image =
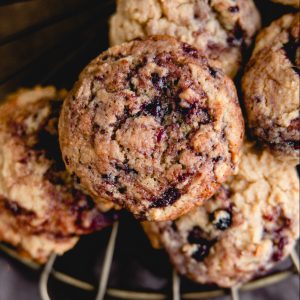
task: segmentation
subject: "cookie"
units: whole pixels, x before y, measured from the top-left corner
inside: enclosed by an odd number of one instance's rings
[[[242,81],[242,86],[249,127],[254,136],[260,141],[266,145],[276,154],[285,158],[299,158],[300,140],[299,92],[300,88],[300,83],[299,79],[300,71],[300,53],[299,34],[300,30],[299,15],[288,14],[277,20],[259,34],[252,57],[248,65]]]
[[[71,177],[65,169],[58,143],[58,117],[62,103],[61,99],[66,93],[57,91],[52,87],[36,87],[32,89],[23,89],[8,97],[4,104],[0,106],[0,240],[12,244],[38,262],[45,262],[52,252],[62,254],[73,247],[77,241],[79,235],[95,231],[112,224],[116,216],[113,212],[102,213],[95,205],[91,198],[78,188],[74,182],[75,178]]]
[[[198,48],[212,60],[212,63],[222,68],[226,74],[232,77],[236,74],[240,66],[242,59],[242,55],[244,48],[250,45],[253,37],[260,26],[260,16],[252,0],[215,0],[211,1],[197,0],[190,0],[186,1],[178,0],[165,1],[159,0],[117,0],[117,10],[110,20],[110,41],[111,45],[115,45],[130,41],[135,39],[153,35],[162,35],[162,34],[174,36],[183,42],[188,43]]]
[[[272,0],[273,2],[280,3],[286,5],[294,6],[295,7],[299,7],[300,3],[299,0]]]
[[[296,169],[287,163],[283,163],[265,150],[258,149],[251,144],[247,143],[244,148],[244,153],[236,176],[223,185],[216,195],[200,207],[175,221],[162,222],[146,224],[147,232],[151,232],[151,240],[157,248],[162,243],[169,255],[171,260],[179,272],[195,281],[205,284],[213,283],[223,287],[229,287],[246,282],[255,276],[261,275],[287,256],[292,249],[299,234],[299,182]]]
[[[79,177],[82,185],[97,202],[111,201],[130,211],[139,219],[156,220],[166,220],[173,219],[200,205],[213,194],[232,172],[238,161],[244,130],[242,116],[233,82],[219,70],[210,66],[206,59],[194,48],[171,37],[156,36],[142,41],[136,41],[113,47],[96,58],[85,68],[73,89],[66,98],[60,119],[60,142],[64,159],[68,169]]]
[[[160,228],[157,224],[157,222],[152,222],[146,221],[140,223],[150,242],[152,247],[156,249],[160,249],[163,248],[163,247],[160,236]]]

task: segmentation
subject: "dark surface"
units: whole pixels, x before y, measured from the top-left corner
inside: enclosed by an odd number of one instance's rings
[[[108,17],[114,9],[114,1],[104,0],[66,0],[0,1],[0,99],[7,93],[21,86],[31,86],[37,84],[54,84],[59,87],[70,88],[76,79],[79,72],[90,60],[107,47],[107,23]],[[109,281],[109,286],[114,288],[144,291],[162,291],[170,294],[171,286],[171,267],[165,252],[152,249],[140,226],[132,217],[125,215],[122,220],[118,236],[115,254]],[[60,270],[93,284],[97,285],[106,244],[108,240],[110,229],[90,236],[84,237],[76,248],[57,260],[55,264],[55,269]],[[0,252],[0,300],[33,300],[40,299],[38,287],[40,271],[33,271]],[[295,276],[278,284],[252,292],[246,292],[241,295],[241,300],[299,300],[299,278]],[[51,279],[49,283],[49,289],[52,300],[85,300],[94,299],[95,293],[83,292]],[[257,4],[264,16],[264,25],[269,24],[272,20],[293,9],[263,0],[256,0]],[[202,287],[182,278],[182,292],[197,291],[210,287]],[[229,297],[217,298],[220,299],[229,299]],[[286,262],[283,267],[290,264]]]

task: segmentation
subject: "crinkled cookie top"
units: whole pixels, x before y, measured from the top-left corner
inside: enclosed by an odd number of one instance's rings
[[[248,281],[253,277],[264,273],[289,254],[299,236],[299,180],[295,168],[287,163],[283,163],[268,152],[257,148],[251,144],[246,143],[237,174],[222,187],[217,194],[203,205],[175,221],[156,223],[152,222],[145,223],[146,230],[155,248],[161,243],[167,250],[173,263],[179,272],[201,283],[214,283],[224,287],[230,287]]]
[[[276,153],[284,158],[289,157],[299,159],[300,141],[300,117],[299,113],[300,105],[300,49],[299,34],[300,30],[299,15],[288,14],[275,21],[268,27],[263,30],[258,36],[252,57],[247,67],[243,80],[243,91],[249,126],[255,136]]]
[[[250,44],[255,32],[260,28],[260,16],[252,0],[214,0],[210,1],[202,0],[174,0],[170,1],[156,0],[117,0],[117,11],[111,19],[110,26],[110,41],[112,45],[116,45],[133,40],[137,38],[143,38],[147,36],[164,34],[174,36],[183,42],[191,44],[199,49],[212,60],[212,62],[223,69],[229,76],[233,77],[236,73],[241,63],[242,55],[242,49]]]
[[[61,155],[58,139],[58,118],[62,102],[62,98],[66,93],[57,91],[52,87],[38,87],[31,89],[23,89],[8,97],[4,104],[0,106],[0,205],[1,209],[0,234],[0,239],[26,250],[34,259],[44,262],[52,251],[60,253],[72,248],[77,239],[77,235],[94,231],[109,225],[113,222],[113,216],[109,214],[104,214],[97,209],[90,197],[76,187],[73,179],[66,171]]]
[[[159,36],[114,47],[99,56],[86,67],[75,86],[66,99],[60,119],[60,140],[64,159],[68,168],[80,178],[82,186],[99,202],[113,202],[129,210],[139,218],[153,220],[166,220],[175,218],[195,207],[211,196],[219,186],[232,172],[237,163],[244,130],[242,117],[234,85],[221,71],[209,65],[196,49],[173,38]]]

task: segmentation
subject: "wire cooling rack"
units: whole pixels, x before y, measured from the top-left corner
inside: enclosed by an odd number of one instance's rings
[[[292,266],[288,269],[276,272],[254,280],[244,285],[237,286],[230,289],[223,289],[219,288],[209,291],[201,291],[201,284],[198,292],[185,293],[181,293],[180,284],[180,278],[175,270],[173,270],[172,283],[172,292],[167,294],[162,293],[142,292],[127,290],[108,288],[108,283],[118,234],[119,222],[115,222],[113,226],[106,249],[104,260],[101,267],[101,271],[98,285],[96,286],[84,281],[78,279],[59,271],[55,270],[54,265],[56,258],[55,254],[52,255],[44,267],[21,256],[13,249],[1,243],[0,244],[0,249],[11,257],[30,268],[37,271],[41,271],[39,281],[39,287],[40,295],[42,300],[51,300],[48,291],[48,283],[51,276],[61,282],[75,288],[87,291],[96,291],[96,296],[95,300],[104,300],[107,295],[116,299],[141,300],[157,300],[168,299],[171,294],[173,300],[188,299],[211,299],[226,295],[231,295],[231,300],[242,300],[242,292],[253,290],[280,282],[292,276],[300,276],[299,257],[294,249],[289,258],[292,262]]]
[[[115,7],[114,0],[46,0],[0,0],[0,57],[5,58],[0,60],[0,91],[1,98],[6,94],[21,86],[31,86],[37,84],[53,84],[59,87],[67,88],[71,87],[81,69],[96,55],[107,48],[107,22],[109,15],[113,12]],[[101,300],[106,298],[138,300],[156,300],[173,298],[173,300],[186,299],[210,299],[229,294],[233,300],[242,300],[242,292],[256,289],[277,283],[292,276],[299,276],[299,257],[294,250],[289,257],[293,264],[288,268],[254,280],[244,285],[228,289],[217,288],[204,292],[199,284],[199,291],[186,293],[183,289],[183,284],[174,269],[169,292],[142,292],[108,287],[108,283],[111,273],[119,227],[119,223],[115,223],[113,227],[109,238],[101,268],[98,284],[93,284],[69,275],[65,272],[55,269],[56,256],[53,254],[45,266],[39,265],[21,256],[13,249],[6,245],[0,243],[0,250],[31,269],[40,272],[39,289],[42,300],[50,300],[48,285],[52,278],[75,289],[95,293],[95,300]],[[257,0],[256,2],[264,15],[265,24],[290,10],[290,8],[277,5],[270,2]],[[33,17],[23,16],[32,13]],[[10,22],[14,17],[16,21]],[[34,45],[33,49],[30,45]]]

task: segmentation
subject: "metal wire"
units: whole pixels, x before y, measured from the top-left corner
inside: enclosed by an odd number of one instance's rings
[[[180,279],[175,269],[173,269],[173,276],[172,280],[173,284],[173,300],[180,300]]]
[[[237,285],[236,287],[232,287],[231,290],[231,296],[232,300],[239,300],[239,288]]]
[[[160,293],[149,293],[116,289],[110,288],[106,289],[107,282],[110,271],[111,264],[113,256],[113,251],[110,253],[109,251],[114,250],[118,227],[117,222],[113,228],[106,252],[101,277],[106,283],[103,288],[107,295],[119,299],[142,300],[159,300],[168,299],[167,295]],[[239,292],[249,291],[275,284],[284,280],[298,273],[297,265],[299,264],[299,259],[297,254],[294,250],[290,257],[290,258],[293,263],[292,267],[284,271],[279,271],[274,273],[252,281],[242,286],[229,291],[233,299],[239,299]],[[49,297],[47,289],[50,274],[56,279],[66,284],[88,291],[92,291],[96,289],[95,286],[58,271],[56,271],[53,267],[55,256],[51,256],[41,275],[40,284],[40,290],[42,294],[42,300],[48,300],[47,296]],[[228,294],[228,290],[219,288],[211,291],[204,291],[189,293],[182,293],[180,298],[175,299],[212,299],[218,297],[223,296]],[[41,266],[22,257],[14,250],[0,243],[0,250],[4,252],[9,256],[17,260],[28,267],[35,270],[39,270]],[[173,274],[173,297],[180,295],[179,283],[179,276]],[[104,270],[104,266],[106,263],[105,272]],[[99,292],[100,290],[100,283],[99,285]]]
[[[48,293],[48,283],[51,272],[53,268],[54,263],[56,258],[56,254],[52,254],[49,259],[42,272],[40,278],[39,286],[41,298],[43,300],[51,300],[51,299]]]
[[[295,274],[292,270],[287,270],[289,271],[284,271],[278,272],[274,274],[267,276],[264,277],[248,283],[244,285],[241,287],[240,288],[241,291],[249,291],[261,288],[275,284],[284,280]]]
[[[200,292],[186,293],[182,295],[182,299],[196,300],[203,299],[212,299],[218,297],[223,296],[226,294],[224,290],[219,289],[219,290],[210,291]]]
[[[71,276],[55,270],[53,268],[51,274],[52,276],[58,280],[71,286],[73,286],[86,291],[91,291],[95,290],[95,287],[92,285],[88,283],[81,280],[75,278]]]
[[[290,255],[292,261],[294,266],[300,276],[300,266],[299,257],[296,252],[295,249],[293,249]]]
[[[119,223],[115,222],[111,233],[108,245],[106,250],[105,257],[103,265],[101,277],[100,276],[99,289],[96,298],[96,300],[103,300],[106,293],[107,285],[110,272],[116,241],[118,230]]]
[[[2,251],[12,258],[17,260],[21,263],[32,269],[37,270],[39,270],[41,267],[42,266],[38,264],[29,259],[26,258],[22,256],[16,251],[10,247],[9,247],[4,244],[0,243],[0,250]]]

